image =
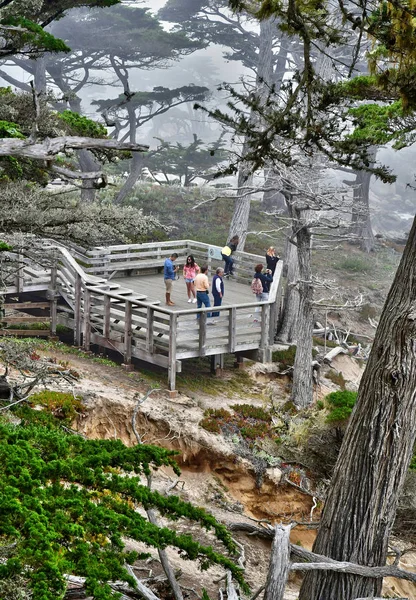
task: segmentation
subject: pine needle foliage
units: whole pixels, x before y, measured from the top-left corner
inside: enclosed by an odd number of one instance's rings
[[[138,508],[156,508],[163,516],[175,521],[184,517],[198,523],[207,530],[212,530],[230,555],[235,554],[235,546],[227,529],[206,512],[173,496],[165,497],[143,485],[141,478],[161,466],[171,466],[177,474],[179,470],[174,458],[175,452],[154,446],[138,445],[129,449],[119,440],[91,440],[64,432],[44,419],[45,424],[31,422],[30,414],[37,412],[25,407],[24,416],[19,426],[0,421],[0,542],[13,550],[0,566],[0,580],[24,576],[36,600],[55,600],[63,597],[66,589],[66,573],[86,577],[86,593],[96,600],[106,600],[117,596],[110,588],[108,581],[122,580],[135,587],[124,566],[138,558],[137,553],[124,551],[126,537],[156,548],[175,547],[183,558],[198,561],[203,570],[215,563],[231,570],[243,589],[247,589],[240,570],[229,557],[193,540],[189,535],[180,534],[171,529],[154,525],[138,512]]]

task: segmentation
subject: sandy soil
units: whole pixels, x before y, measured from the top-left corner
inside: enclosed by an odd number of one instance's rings
[[[256,484],[256,475],[249,460],[237,456],[232,442],[219,435],[212,434],[197,426],[207,407],[226,407],[235,402],[235,398],[198,394],[198,399],[182,394],[172,400],[164,389],[153,393],[141,406],[137,415],[136,426],[143,442],[155,444],[180,451],[178,459],[182,470],[180,480],[172,492],[193,503],[210,511],[222,522],[251,522],[255,519],[266,519],[270,522],[308,521],[313,499],[296,489],[280,482],[281,472],[276,468],[267,469],[260,487]],[[65,360],[82,375],[73,392],[83,396],[86,409],[74,425],[79,431],[92,438],[119,438],[129,446],[137,441],[132,428],[132,415],[138,399],[142,398],[148,389],[139,372],[127,373],[120,367],[105,366],[77,356],[54,353],[58,360]],[[254,592],[266,581],[270,547],[269,542],[239,533],[234,537],[244,547],[246,579]],[[222,570],[216,567],[200,573],[194,563],[182,560],[175,551],[169,551],[173,566],[183,572],[180,581],[184,587],[198,591],[204,586],[212,597],[216,597]],[[255,391],[277,392],[283,397],[286,383],[276,378],[275,365],[255,366],[251,367]],[[362,373],[359,365],[345,356],[338,356],[334,366],[355,387]],[[416,600],[415,586],[406,582],[386,581],[385,593],[404,596]],[[302,526],[292,530],[291,541],[310,549],[314,541],[315,531]],[[137,576],[160,575],[161,571],[156,552],[152,552],[152,560],[138,566]],[[163,491],[175,481],[174,473],[165,468],[159,470],[153,482],[156,488]],[[179,530],[191,533],[204,542],[212,543],[213,539],[199,528],[180,521]],[[300,577],[292,575],[288,584],[285,600],[296,600]],[[415,569],[416,553],[405,555],[406,568]],[[332,383],[324,378],[322,385],[330,391],[335,388]],[[251,402],[262,403],[256,395]],[[188,597],[195,598],[190,591]],[[132,547],[141,546],[133,543]]]

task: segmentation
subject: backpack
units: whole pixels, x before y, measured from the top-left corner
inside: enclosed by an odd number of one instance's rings
[[[254,277],[251,283],[251,289],[254,294],[259,295],[263,293],[263,287],[260,278],[259,278]]]

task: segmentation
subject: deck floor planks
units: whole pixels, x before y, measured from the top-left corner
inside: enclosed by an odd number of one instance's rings
[[[166,308],[165,301],[165,288],[163,274],[154,274],[150,275],[143,275],[139,277],[133,277],[113,278],[113,281],[118,283],[122,286],[147,296],[146,302],[161,301],[160,307]],[[252,292],[250,286],[230,280],[224,279],[225,292],[222,306],[248,303],[256,301],[255,295]],[[173,311],[188,309],[196,309],[196,304],[187,303],[186,283],[181,274],[179,280],[174,281],[171,299],[175,302],[175,306],[169,307]],[[210,290],[210,300],[213,305],[213,298]],[[210,286],[211,291],[212,276],[209,276]],[[247,309],[248,315],[251,311]]]

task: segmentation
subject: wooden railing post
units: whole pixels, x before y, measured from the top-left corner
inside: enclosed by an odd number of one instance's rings
[[[82,324],[81,303],[82,299],[82,283],[81,276],[77,273],[75,274],[74,291],[74,344],[77,346],[81,346],[81,342],[82,330],[81,328]]]
[[[47,294],[50,304],[50,334],[52,337],[56,337],[57,325],[57,300],[58,296],[57,289],[57,261],[56,254],[54,251],[53,262],[51,267],[50,276],[50,285]]]
[[[236,318],[237,314],[236,309],[235,307],[231,307],[229,310],[229,330],[228,334],[229,340],[229,347],[228,349],[230,353],[234,352],[235,351],[236,339]]]
[[[176,388],[176,355],[177,333],[177,316],[174,312],[170,316],[170,326],[169,349],[169,355],[168,378],[168,383],[169,389],[172,393]]]
[[[270,304],[263,304],[261,308],[261,333],[260,348],[264,349],[268,347],[269,335],[270,313]]]
[[[84,327],[83,346],[86,351],[89,351],[91,343],[91,293],[89,289],[85,289],[84,296],[84,317],[83,321]]]
[[[124,341],[124,366],[128,368],[131,366],[132,350],[132,303],[126,299],[125,306],[125,318]]]
[[[200,356],[206,356],[206,337],[207,329],[206,331],[207,325],[207,312],[200,313],[200,319],[198,319],[199,327],[199,352]]]
[[[146,341],[146,351],[151,354],[155,353],[154,352],[154,310],[151,306],[147,306],[147,318]]]
[[[24,286],[24,263],[23,256],[20,251],[19,251],[17,255],[17,269],[15,282],[16,288],[16,290],[18,294],[22,292],[23,292]]]
[[[111,302],[110,298],[106,293],[104,296],[104,303],[103,326],[103,336],[106,341],[109,339],[110,335],[110,308]]]

